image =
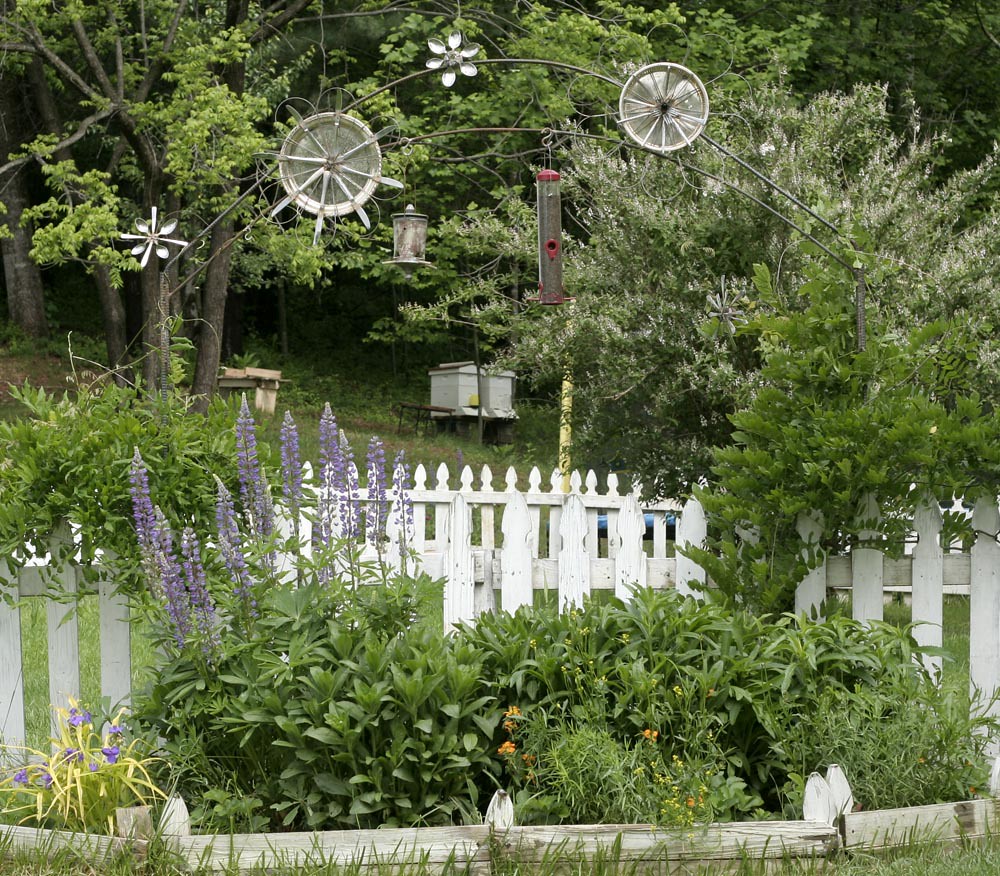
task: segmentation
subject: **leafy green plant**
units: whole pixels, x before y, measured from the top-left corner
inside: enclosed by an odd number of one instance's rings
[[[915,660],[917,649],[908,630],[878,623],[862,624],[840,616],[822,622],[786,615],[766,620],[718,599],[701,602],[669,592],[642,590],[629,603],[588,601],[583,607],[563,614],[548,606],[483,617],[462,633],[481,652],[496,698],[529,718],[508,715],[497,729],[494,745],[514,744],[505,750],[507,774],[516,790],[554,797],[534,781],[544,771],[543,754],[559,747],[558,737],[585,728],[613,741],[620,755],[655,734],[663,776],[677,760],[692,766],[711,793],[702,793],[718,819],[745,817],[759,807],[771,812],[796,809],[802,801],[791,777],[818,768],[821,754],[788,749],[802,715],[817,715],[824,697],[836,695],[860,708],[876,690],[899,711],[908,707],[919,689],[923,720],[954,723],[962,707],[930,682]],[[996,722],[986,717],[969,717],[948,736],[994,732]],[[978,771],[983,767],[983,751],[964,747],[962,756]],[[522,740],[509,737],[524,721],[531,730]],[[967,797],[956,777],[950,793],[958,800]],[[847,731],[840,741],[845,748],[862,743]],[[517,751],[537,758],[530,767],[512,755]],[[557,805],[550,810],[558,818],[568,814]],[[877,745],[893,744],[886,736]]]
[[[142,593],[134,575],[138,552],[133,529],[129,488],[129,464],[137,447],[148,465],[151,488],[168,519],[207,522],[214,517],[215,485],[204,473],[211,470],[229,484],[235,481],[233,410],[221,401],[213,404],[207,417],[194,416],[179,394],[172,395],[165,404],[136,390],[109,384],[58,396],[30,386],[10,390],[26,411],[19,419],[0,422],[0,453],[6,461],[0,468],[0,551],[7,558],[23,556],[27,537],[40,549],[47,549],[47,539],[69,520],[80,528],[84,558],[91,559],[96,548],[106,551],[105,562],[116,560],[120,584],[135,595]],[[76,552],[76,546],[65,545],[65,551]]]
[[[714,450],[712,485],[695,491],[707,512],[710,538],[707,546],[687,549],[726,596],[759,612],[780,612],[792,608],[795,587],[823,552],[873,544],[888,553],[901,553],[915,504],[928,495],[934,500],[995,491],[998,456],[997,422],[990,407],[972,391],[979,336],[989,330],[943,321],[903,334],[891,332],[874,310],[868,313],[867,345],[859,345],[854,281],[839,267],[813,264],[793,303],[783,300],[768,269],[756,265],[755,282],[763,304],[741,334],[753,334],[763,357],[760,385],[748,406],[733,416],[733,443]],[[810,515],[820,525],[819,537],[807,544],[797,530],[801,516]],[[874,284],[885,272],[871,271],[868,280]],[[855,253],[859,266],[869,260]]]
[[[3,747],[8,757],[31,760],[0,781],[0,810],[4,818],[37,827],[53,827],[83,832],[98,831],[115,834],[115,808],[150,803],[165,796],[149,775],[153,759],[143,755],[144,741],[137,738],[125,743],[124,710],[115,715],[103,736],[96,730],[93,715],[71,698],[69,708],[56,709],[58,735],[52,738],[50,753],[9,745]]]
[[[162,647],[169,655],[139,708],[144,724],[165,741],[179,787],[204,795],[204,773],[220,777],[214,806],[195,807],[204,826],[221,827],[228,818],[289,828],[318,828],[445,823],[471,816],[499,765],[489,748],[496,716],[476,651],[444,637],[440,608],[429,608],[427,592],[441,589],[412,569],[406,533],[412,529],[405,488],[405,465],[397,458],[389,487],[382,444],[374,438],[369,446],[366,493],[363,501],[349,448],[328,408],[320,422],[320,462],[313,501],[305,509],[297,433],[289,417],[283,430],[280,503],[273,497],[258,456],[253,419],[244,403],[237,424],[239,501],[219,483],[214,550],[189,527],[177,537],[152,502],[143,460],[136,456],[131,474],[136,529],[151,590],[162,598],[155,615]],[[313,529],[307,552],[299,531],[301,510]],[[387,534],[390,519],[402,537],[390,545]],[[260,801],[241,812],[232,799]],[[283,535],[277,522],[284,517],[291,532]],[[386,552],[391,545],[400,554],[391,562]]]

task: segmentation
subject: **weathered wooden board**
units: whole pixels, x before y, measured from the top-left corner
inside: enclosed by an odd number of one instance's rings
[[[420,862],[430,871],[442,869],[451,862],[464,865],[481,863],[488,868],[489,828],[485,826],[394,829],[179,837],[173,842],[190,866],[215,871],[237,868],[242,871],[280,866],[301,866],[309,863],[366,864],[372,867]]]
[[[975,839],[996,835],[998,827],[998,799],[986,799],[897,809],[865,811],[844,814],[843,823],[843,842],[846,849],[882,849],[908,845],[915,840],[940,842],[962,838]]]
[[[510,829],[504,838],[504,845],[518,860],[536,862],[555,855],[576,859],[590,859],[599,854],[613,852],[621,862],[657,862],[674,865],[711,864],[718,862],[796,857],[824,857],[839,846],[839,835],[834,827],[815,822],[761,822],[714,824],[684,829],[664,829],[646,825],[574,825],[515,827]]]
[[[486,874],[490,869],[490,856],[501,848],[518,861],[529,863],[551,860],[582,861],[609,854],[619,861],[657,865],[661,871],[674,872],[695,866],[737,863],[746,858],[761,860],[826,856],[839,845],[837,829],[813,822],[759,822],[753,823],[712,825],[685,830],[660,830],[648,825],[603,825],[514,827],[499,837],[491,852],[489,828],[484,826],[251,835],[182,837],[174,841],[188,865],[214,871],[235,867],[244,870],[322,862],[382,866],[420,862],[432,873],[453,864]]]
[[[144,857],[147,847],[145,841],[98,835],[6,825],[0,825],[0,858],[9,858],[18,853],[28,851],[44,854],[62,853],[68,851],[79,854],[81,861],[90,864],[107,861],[121,854],[127,853],[139,858]]]

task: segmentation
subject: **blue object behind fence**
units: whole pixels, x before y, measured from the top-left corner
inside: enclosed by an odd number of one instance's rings
[[[669,511],[666,515],[666,531],[668,540],[675,540],[676,530],[676,515]],[[607,518],[607,512],[599,512],[597,520],[598,537],[607,538],[608,523]],[[654,513],[645,511],[644,516],[645,528],[644,539],[651,540],[653,537]]]

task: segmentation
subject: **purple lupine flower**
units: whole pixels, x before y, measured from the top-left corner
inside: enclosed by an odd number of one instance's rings
[[[102,747],[102,752],[108,764],[113,765],[116,763],[120,755],[120,748],[116,745],[111,746]]]
[[[336,534],[338,513],[338,482],[343,482],[343,463],[339,428],[328,402],[324,407],[319,424],[319,487],[317,515],[317,524],[314,531],[314,541],[318,547],[329,548],[333,542]]]
[[[366,540],[377,548],[384,541],[387,518],[386,479],[385,464],[385,452],[383,442],[374,435],[369,442],[367,452],[367,493],[368,499],[365,510]]]
[[[254,594],[254,581],[243,553],[232,495],[221,480],[216,477],[217,485],[216,520],[218,533],[218,546],[224,562],[233,583],[233,592],[249,617],[254,618],[258,617],[257,606]]]
[[[244,393],[236,426],[238,474],[240,487],[241,500],[251,516],[252,529],[256,537],[262,541],[270,538],[274,530],[273,511],[268,488],[260,467],[257,450],[255,421],[250,411]]]
[[[281,444],[282,488],[283,496],[289,508],[296,517],[301,503],[302,495],[302,467],[300,455],[298,430],[290,412],[286,410],[280,432]]]
[[[156,524],[154,528],[155,541],[152,562],[166,605],[169,620],[173,630],[173,636],[178,647],[183,647],[191,632],[191,604],[189,595],[183,581],[181,568],[174,554],[172,533],[160,510],[155,508]]]
[[[130,468],[130,490],[133,507],[133,516],[140,546],[143,551],[151,550],[154,540],[155,521],[154,508],[151,500],[148,473],[138,448],[136,446]]]
[[[413,501],[410,492],[412,485],[409,466],[405,463],[405,452],[401,449],[394,458],[392,490],[396,501],[395,510],[396,518],[394,522],[400,534],[400,544],[405,549],[410,549],[415,530]]]
[[[12,780],[14,785],[27,785],[29,780],[28,779],[27,768],[22,768],[15,773]]]
[[[340,432],[341,457],[343,465],[342,478],[338,483],[339,491],[338,511],[340,534],[350,545],[356,544],[361,535],[361,515],[360,488],[357,468],[355,464],[353,451],[345,434]]]
[[[216,623],[216,616],[214,603],[208,589],[205,571],[201,558],[199,541],[192,528],[188,527],[183,530],[181,541],[181,552],[183,560],[183,570],[192,611],[201,639],[203,653],[210,661],[221,643]]]

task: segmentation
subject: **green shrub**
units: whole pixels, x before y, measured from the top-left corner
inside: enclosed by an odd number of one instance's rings
[[[911,721],[945,725],[936,743],[956,745],[955,756],[941,760],[933,797],[967,798],[966,776],[983,770],[985,735],[976,731],[996,731],[994,720],[970,717],[969,703],[935,686],[915,660],[916,647],[908,631],[885,624],[863,624],[841,617],[821,623],[791,616],[766,621],[720,602],[698,602],[669,591],[638,591],[630,603],[588,601],[582,608],[561,614],[551,608],[523,608],[513,615],[484,616],[462,635],[483,653],[487,675],[495,680],[494,694],[515,715],[496,731],[495,744],[504,745],[514,725],[531,728],[520,752],[536,758],[531,770],[509,756],[507,774],[515,789],[548,794],[537,779],[553,765],[542,759],[565,756],[557,742],[544,742],[586,727],[596,728],[627,753],[655,732],[660,764],[671,765],[677,759],[703,768],[688,780],[685,797],[694,795],[710,767],[717,794],[710,804],[715,817],[740,818],[761,804],[769,812],[794,811],[802,805],[800,776],[833,760],[825,746],[833,727],[814,733],[815,748],[809,750],[802,741],[804,721],[836,716],[830,698],[837,697],[837,706],[859,715],[876,694],[902,718],[915,701],[922,705]],[[866,739],[878,758],[878,749],[907,744],[914,763],[928,751],[927,733],[917,736],[877,720],[871,726],[839,729],[838,751],[859,748]],[[553,787],[552,816],[567,817],[573,805]],[[909,805],[928,801],[926,785],[908,788]],[[846,755],[839,760],[853,781],[852,762]]]
[[[22,552],[26,538],[33,538],[40,548],[59,524],[69,520],[80,527],[86,559],[97,549],[108,551],[119,560],[119,580],[135,593],[134,565],[137,555],[129,490],[129,466],[137,447],[148,465],[152,493],[169,520],[183,519],[201,526],[214,518],[215,484],[204,472],[214,472],[230,485],[236,481],[232,408],[217,400],[206,417],[193,414],[179,395],[172,396],[167,405],[138,391],[109,383],[96,390],[56,396],[37,388],[11,388],[11,393],[24,407],[24,416],[0,423],[0,492],[0,552],[5,558]]]
[[[452,641],[428,623],[416,622],[418,605],[412,581],[351,589],[337,582],[272,589],[263,599],[257,632],[225,645],[214,670],[208,672],[196,653],[182,654],[163,669],[138,714],[144,723],[166,739],[167,758],[175,763],[182,792],[193,791],[192,800],[204,793],[199,770],[207,760],[231,797],[256,797],[272,816],[272,825],[290,829],[353,828],[453,823],[477,810],[481,791],[494,787],[500,763],[490,745],[499,714],[490,695],[480,656],[471,646]],[[233,815],[229,809],[202,811],[203,827],[216,826],[212,817]]]

